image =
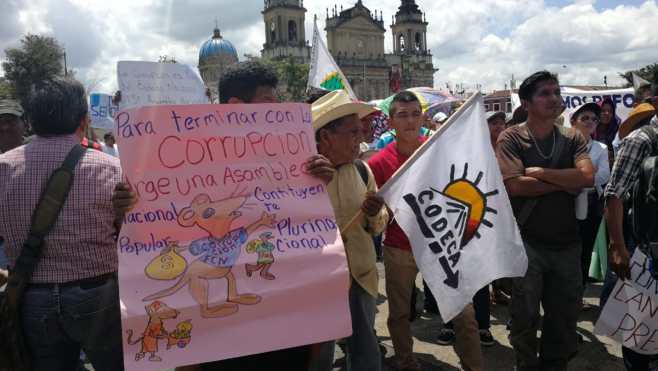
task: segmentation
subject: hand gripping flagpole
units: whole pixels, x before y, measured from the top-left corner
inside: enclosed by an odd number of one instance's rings
[[[431,135],[429,139],[422,144],[408,159],[400,168],[398,168],[388,181],[377,191],[376,195],[380,195],[384,191],[388,189],[393,182],[403,174],[416,160],[419,157],[439,138],[442,133],[446,130],[463,115],[463,112],[472,105],[474,101],[481,97],[481,93],[477,92],[470,97],[469,97],[463,105],[452,115],[448,119],[436,132]],[[344,227],[339,227],[342,236],[344,239],[344,234],[356,224],[363,214],[363,210],[361,208],[350,220]]]

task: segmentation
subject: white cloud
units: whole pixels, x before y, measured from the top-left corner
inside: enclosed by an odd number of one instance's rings
[[[601,84],[605,74],[611,84],[620,83],[617,73],[658,61],[658,35],[655,31],[658,8],[655,0],[649,0],[639,6],[619,5],[611,9],[599,10],[593,0],[577,1],[562,7],[549,6],[541,0],[416,0],[429,21],[428,42],[434,56],[434,63],[440,70],[435,76],[436,86],[461,83],[472,87],[479,84],[488,90],[502,87],[513,75],[519,80],[535,70],[546,68],[560,73],[562,82],[574,84]],[[65,45],[69,62],[83,81],[109,93],[116,87],[116,61],[129,59],[157,60],[160,55],[174,56],[178,61],[195,66],[198,62],[198,49],[202,42],[210,37],[217,17],[224,37],[235,45],[241,58],[246,54],[259,55],[264,39],[261,10],[263,2],[254,0],[193,0],[187,1],[161,0],[4,0],[0,6],[0,49],[17,45],[21,36],[28,32],[52,34]],[[313,14],[318,16],[319,28],[323,28],[328,4],[346,8],[354,5],[355,0],[341,0],[330,3],[318,0],[306,0],[306,29],[309,40],[312,34]],[[391,47],[390,22],[400,3],[396,0],[364,0],[371,11],[382,11],[387,30],[385,46],[389,52]]]

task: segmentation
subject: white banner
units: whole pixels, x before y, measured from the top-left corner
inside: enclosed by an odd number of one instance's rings
[[[518,228],[490,140],[482,96],[478,94],[473,97],[434,134],[382,188],[380,192],[393,212],[396,220],[409,238],[417,265],[437,300],[444,321],[448,321],[461,312],[478,290],[498,278],[523,276],[527,268],[527,259]]]
[[[110,131],[114,129],[114,117],[119,108],[112,103],[112,95],[97,93],[92,93],[89,97],[90,108],[91,128],[102,129]]]
[[[125,110],[133,107],[168,104],[201,104],[210,103],[206,94],[206,87],[197,72],[188,65],[173,63],[165,63],[134,61],[120,61],[117,66],[119,87],[121,94],[120,109]]]
[[[562,87],[561,91],[563,102],[565,106],[565,111],[563,115],[565,118],[565,126],[570,127],[570,121],[571,114],[584,104],[592,102],[597,103],[606,98],[610,98],[615,104],[615,111],[616,115],[622,122],[627,118],[635,103],[634,89],[630,88],[605,90],[583,90],[567,87]],[[511,99],[514,109],[522,104],[517,93],[511,93]]]
[[[604,307],[595,327],[595,333],[601,335],[609,337],[638,353],[651,355],[658,354],[658,281],[654,279],[648,269],[651,261],[637,248],[630,262],[631,274],[631,280],[619,280]]]
[[[566,111],[570,113],[566,115],[569,119],[571,115],[578,107],[584,104],[592,102],[597,103],[609,97],[615,104],[615,112],[618,118],[623,122],[628,116],[633,107],[635,100],[633,88],[591,91],[588,91],[565,87],[562,87],[562,98],[566,107]]]

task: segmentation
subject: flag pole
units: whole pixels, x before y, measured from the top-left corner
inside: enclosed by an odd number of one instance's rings
[[[473,102],[481,96],[481,92],[477,92],[470,97],[466,101],[436,132],[431,135],[429,139],[422,144],[407,160],[400,168],[398,168],[388,181],[380,188],[376,194],[377,195],[381,194],[386,189],[409,167],[415,162],[417,158],[423,154],[428,149],[430,145],[438,139],[440,135],[462,116],[463,112],[473,104]],[[350,229],[363,214],[363,210],[360,209],[343,228],[338,227],[341,232],[341,236]]]

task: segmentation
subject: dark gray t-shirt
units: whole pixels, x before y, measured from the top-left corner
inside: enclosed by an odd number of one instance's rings
[[[566,247],[576,244],[580,241],[578,225],[575,215],[575,196],[561,191],[547,194],[537,197],[538,202],[532,211],[526,222],[521,228],[521,233],[525,241],[539,246]],[[504,180],[524,176],[526,168],[533,167],[551,168],[551,159],[544,159],[540,154],[526,125],[518,125],[506,129],[500,136],[497,143],[497,156]],[[559,156],[555,169],[563,169],[574,168],[576,162],[589,158],[586,139],[576,130],[555,125],[555,140],[560,135],[563,140],[560,152],[553,154]],[[544,155],[550,154],[554,141],[554,134],[536,141]],[[518,217],[528,197],[511,197],[512,206],[516,217]]]

